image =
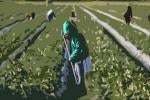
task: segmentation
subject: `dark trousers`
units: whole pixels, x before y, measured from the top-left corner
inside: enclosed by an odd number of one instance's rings
[[[80,71],[81,83],[79,85],[75,84],[75,78],[74,77],[72,68],[70,62],[68,66],[69,72],[67,85],[68,89],[64,94],[62,98],[62,100],[78,100],[78,98],[87,94],[87,91],[85,85],[84,74],[84,70],[82,62],[81,64],[79,64]]]

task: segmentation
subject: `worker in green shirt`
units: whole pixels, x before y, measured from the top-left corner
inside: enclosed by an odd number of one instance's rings
[[[71,64],[70,65],[68,69],[69,69],[68,87],[68,93],[70,97],[73,97],[69,100],[78,100],[79,97],[86,95],[87,91],[86,90],[84,77],[84,73],[83,60],[87,57],[89,56],[89,52],[88,47],[84,38],[82,34],[78,32],[77,26],[76,25],[73,19],[73,18],[70,19],[64,22],[63,27],[63,36],[66,42],[66,45],[68,49],[69,55],[68,54],[69,58],[69,61],[73,64],[73,68],[76,69],[75,71],[78,77],[77,76],[78,80],[78,83],[76,83],[75,78],[76,75],[73,75],[73,69],[71,68]]]
[[[69,60],[74,63],[80,61],[81,61],[86,58],[89,54],[89,51],[85,40],[82,34],[78,32],[77,28],[76,27],[73,22],[69,21],[65,21],[63,25],[64,38],[65,38],[67,42],[70,42],[68,43],[67,43],[70,50],[68,51],[70,51],[70,55]]]

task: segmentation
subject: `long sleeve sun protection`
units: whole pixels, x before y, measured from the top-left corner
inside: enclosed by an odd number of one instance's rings
[[[78,33],[77,29],[73,24],[72,26],[72,22],[68,21],[65,21],[63,25],[63,29],[64,35],[69,35],[71,36],[69,40],[71,45],[70,48],[71,49],[70,52],[70,60],[73,62],[77,62],[82,60],[88,56],[89,52],[88,47],[84,38],[82,34],[80,33]]]
[[[77,33],[76,35],[71,38],[71,53],[70,58],[72,62],[76,62],[81,61],[86,58],[89,54],[88,46],[87,45],[85,40],[84,39],[83,35],[81,33]]]

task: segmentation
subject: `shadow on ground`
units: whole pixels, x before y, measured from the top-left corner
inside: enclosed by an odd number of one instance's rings
[[[49,96],[43,93],[43,91],[40,91],[38,87],[34,86],[32,87],[31,87],[27,90],[30,91],[26,93],[26,96],[22,96],[16,93],[15,93],[9,89],[8,88],[2,89],[0,91],[0,98],[3,98],[5,100],[57,100],[55,97],[51,96]],[[19,93],[19,90],[18,91]]]

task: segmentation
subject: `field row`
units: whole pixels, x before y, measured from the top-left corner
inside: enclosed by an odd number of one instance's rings
[[[93,72],[89,73],[88,80],[89,96],[86,97],[82,99],[85,99],[99,97],[101,99],[107,98],[116,99],[116,98],[121,99],[127,98],[130,93],[134,94],[130,97],[134,96],[136,97],[134,98],[139,97],[135,95],[132,90],[137,91],[138,91],[142,94],[138,96],[141,97],[148,97],[146,96],[141,96],[146,93],[141,89],[139,89],[141,83],[137,81],[138,77],[141,80],[147,80],[148,76],[148,73],[142,73],[143,68],[132,58],[128,55],[126,51],[115,41],[113,37],[109,35],[109,33],[101,27],[95,22],[93,22],[91,18],[78,8],[77,9],[77,15],[81,22],[77,25],[81,32],[86,38],[89,46],[91,58],[92,58],[92,68]],[[149,95],[149,91],[147,87],[147,92],[146,94]],[[91,95],[94,95],[94,97],[91,97]],[[132,85],[134,88],[131,89]],[[149,86],[148,84],[147,82],[147,86]],[[139,74],[141,75],[136,75]]]
[[[7,87],[12,90],[19,94],[26,97],[28,93],[28,88],[32,86],[39,86],[42,91],[47,94],[51,95],[57,86],[58,87],[60,85],[58,76],[60,73],[55,70],[58,66],[61,61],[61,53],[63,46],[63,40],[60,34],[62,27],[64,21],[68,19],[72,9],[75,9],[79,22],[76,22],[79,30],[84,36],[88,44],[90,52],[90,56],[92,60],[92,69],[90,73],[86,77],[86,82],[88,91],[88,95],[79,100],[87,100],[92,99],[96,100],[109,98],[114,99],[139,99],[137,98],[147,99],[149,98],[150,92],[149,73],[145,72],[144,68],[134,59],[115,41],[113,37],[111,37],[107,31],[103,29],[100,25],[93,21],[90,16],[85,13],[77,6],[73,7],[68,5],[67,8],[62,12],[57,15],[56,19],[47,24],[46,28],[40,35],[33,45],[30,46],[17,61],[13,61],[9,60],[7,67],[3,68],[0,72],[0,86]],[[15,35],[6,34],[1,41],[4,44],[8,42],[8,46],[12,45],[10,41],[13,37],[15,41],[15,39],[19,38],[17,41],[20,43],[22,39],[35,29],[37,25],[45,19],[43,15],[34,20],[26,23],[21,23],[11,30],[12,33],[15,33]],[[107,22],[108,21],[112,22],[110,25],[117,29],[119,32],[118,28],[121,24],[108,18],[93,11],[91,11],[103,20]],[[61,6],[58,10],[65,8]],[[127,29],[130,29],[130,26],[126,26]],[[123,26],[123,30],[125,30],[125,26]],[[132,28],[129,32],[133,32]],[[138,42],[138,39],[134,39],[134,40]],[[17,42],[13,45],[18,45]]]
[[[150,55],[150,51],[149,40],[150,42],[149,36],[145,35],[145,33],[141,32],[140,31],[133,28],[129,25],[127,25],[123,23],[121,23],[108,17],[97,12],[90,9],[89,10],[93,12],[97,17],[106,22],[114,28],[124,37],[125,37],[125,39],[129,41],[135,45],[138,49],[149,55]],[[148,25],[146,22],[145,25],[149,26],[149,22]],[[144,24],[140,24],[138,25],[142,25]],[[143,20],[142,22],[144,22]]]
[[[34,44],[29,47],[28,48],[26,52],[24,52],[20,59],[17,61],[12,61],[8,60],[8,62],[7,67],[4,68],[1,74],[2,79],[1,82],[5,82],[3,80],[4,78],[8,79],[8,77],[11,77],[12,82],[6,82],[6,86],[9,86],[10,89],[15,91],[17,94],[17,89],[21,89],[19,90],[22,92],[18,93],[24,96],[25,96],[24,89],[21,88],[20,85],[21,85],[24,87],[36,86],[40,86],[43,90],[43,91],[47,90],[52,91],[54,90],[54,81],[56,84],[55,79],[59,80],[56,78],[56,74],[59,72],[55,72],[54,69],[59,61],[61,57],[60,53],[62,48],[61,44],[62,44],[60,33],[60,31],[59,29],[61,28],[64,21],[64,19],[66,19],[71,11],[67,8],[65,6],[65,9],[61,8],[63,9],[59,10],[61,12],[57,12],[57,16],[56,20],[53,20],[48,24],[47,25],[46,29],[45,29],[35,42]],[[20,75],[22,76],[23,74],[22,73],[18,74],[18,71],[25,71],[25,73],[27,73],[28,78],[22,81],[20,78],[16,77],[12,77],[15,75],[19,76]],[[64,15],[63,16],[64,9],[66,14]],[[22,83],[17,84],[19,83],[15,82],[18,81]],[[19,87],[20,88],[16,88],[18,85],[19,85]],[[14,78],[17,81],[14,81],[13,82]],[[10,71],[10,73],[6,73],[9,71]],[[56,25],[57,27],[54,26]],[[7,76],[2,76],[5,75]]]
[[[3,60],[7,58],[7,56],[8,56],[16,49],[20,46],[22,45],[23,41],[24,41],[30,37],[30,35],[31,37],[34,32],[35,34],[36,29],[40,24],[38,23],[41,23],[46,20],[45,17],[45,15],[40,15],[42,16],[39,16],[35,19],[31,21],[27,21],[19,24],[14,27],[16,28],[12,28],[11,31],[5,33],[5,35],[1,37],[1,41],[0,39],[1,43],[0,42],[1,46],[1,60]],[[58,12],[60,11],[55,11]]]

